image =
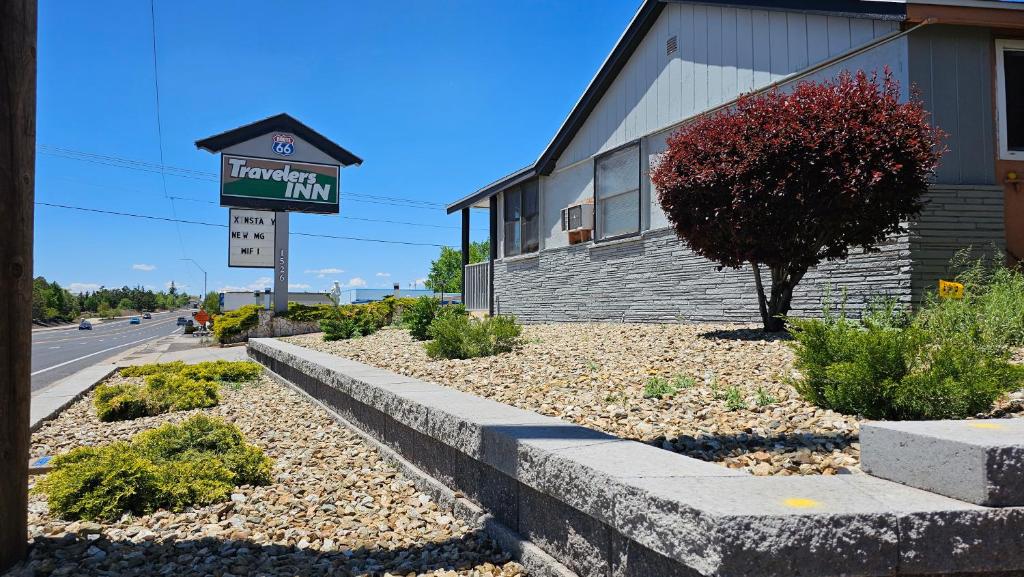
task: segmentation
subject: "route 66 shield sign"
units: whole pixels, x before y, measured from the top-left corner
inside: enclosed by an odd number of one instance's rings
[[[287,134],[275,134],[273,137],[272,148],[273,152],[279,155],[286,156],[292,155],[294,151],[294,137]]]

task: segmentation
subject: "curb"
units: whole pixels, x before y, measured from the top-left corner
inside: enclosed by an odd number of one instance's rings
[[[117,363],[102,365],[94,365],[67,377],[41,390],[34,396],[38,398],[44,398],[46,393],[67,385],[68,381],[72,381],[83,373],[90,372],[94,373],[87,376],[86,384],[77,386],[71,394],[59,396],[63,399],[58,405],[47,410],[46,414],[36,417],[30,425],[30,433],[34,433],[45,423],[55,418],[64,410],[87,394],[99,384],[105,380],[119,368]]]

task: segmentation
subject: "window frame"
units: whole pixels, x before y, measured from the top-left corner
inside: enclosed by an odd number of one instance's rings
[[[501,204],[502,208],[501,223],[502,237],[501,258],[512,258],[539,253],[541,247],[541,228],[540,224],[541,210],[540,187],[539,181],[533,181],[532,186],[523,186],[531,184],[530,180],[509,187],[501,192],[502,200]],[[524,250],[527,243],[523,235],[523,224],[526,219],[525,206],[525,192],[531,187],[536,196],[534,219],[536,231],[536,246],[531,250]],[[506,228],[510,222],[508,218],[508,196],[511,191],[519,196],[518,210],[519,218],[514,221],[518,230],[519,245],[518,250],[515,254],[508,254],[508,246]]]
[[[1024,39],[1015,39],[1005,38],[995,40],[996,60],[996,120],[998,136],[999,158],[1003,160],[1024,161],[1024,150],[1009,150],[1008,120],[1006,110],[1006,86],[1004,52],[1009,51],[1016,51],[1024,53]]]
[[[593,240],[595,244],[640,236],[643,230],[643,148],[641,143],[642,139],[638,138],[625,143],[594,156],[592,168],[593,192],[593,217],[594,229]],[[601,200],[612,198],[633,192],[631,190],[618,193],[602,198],[598,197],[598,164],[602,159],[635,146],[638,159],[637,182],[637,224],[636,231],[603,238],[600,234],[600,222],[598,210]]]

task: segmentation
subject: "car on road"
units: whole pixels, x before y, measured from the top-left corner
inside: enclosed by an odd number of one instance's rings
[[[152,317],[151,313],[147,313],[149,312],[145,313],[142,316],[143,319],[152,319]]]
[[[176,321],[177,326],[183,326],[187,324],[188,320],[187,318],[182,316],[177,318],[177,323]]]
[[[141,318],[137,316],[132,316],[134,317],[130,317],[129,324],[141,324]]]
[[[79,330],[92,330],[92,325],[90,321],[86,320],[83,319],[80,323],[78,327]]]

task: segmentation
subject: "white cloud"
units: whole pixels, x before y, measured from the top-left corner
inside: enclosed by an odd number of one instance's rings
[[[190,287],[188,284],[183,284],[174,283],[176,290],[180,293]],[[171,287],[173,281],[165,281],[164,285],[165,291]]]
[[[311,285],[302,283],[288,283],[289,290],[303,290],[311,288]]]
[[[133,270],[144,271],[152,271],[158,268],[154,265],[150,264],[133,264],[132,267]]]
[[[362,288],[367,286],[367,282],[363,279],[359,277],[353,277],[346,283],[341,286],[344,288]]]
[[[256,278],[254,281],[243,286],[233,285],[225,285],[220,288],[218,292],[245,292],[262,291],[266,288],[272,286],[274,278],[267,276]]]
[[[377,272],[375,276],[380,277],[390,277],[391,275],[390,273],[386,272]]]
[[[415,281],[416,285],[425,285],[427,278],[416,278]]]
[[[342,269],[338,268],[323,268],[319,269],[310,269],[304,270],[305,274],[314,274],[318,276],[318,278],[326,278],[327,275],[336,274],[340,274],[346,271]]]
[[[101,285],[94,283],[86,283],[74,282],[69,285],[68,288],[69,291],[74,294],[78,294],[86,292],[93,292],[101,288]]]

